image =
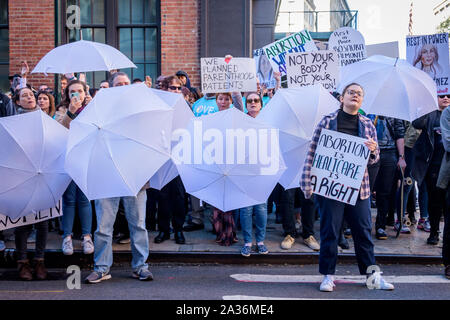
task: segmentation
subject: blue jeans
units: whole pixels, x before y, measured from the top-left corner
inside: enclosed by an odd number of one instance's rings
[[[253,213],[255,216],[255,234],[256,242],[263,242],[265,238],[267,219],[267,203],[262,204],[239,209],[240,216],[240,220],[245,244],[246,243],[252,243],[252,219]]]
[[[126,218],[128,222],[130,233],[132,256],[132,267],[134,271],[138,272],[144,269],[148,269],[148,265],[146,262],[149,252],[149,243],[148,236],[145,224],[146,212],[146,202],[147,198],[145,190],[141,190],[136,197],[121,197],[96,200],[95,202],[97,221],[97,230],[95,231],[94,244],[95,249],[94,254],[94,271],[105,273],[108,272],[113,263],[112,240],[113,228],[120,201],[122,200]]]
[[[75,217],[76,207],[78,207],[78,212],[80,219],[82,235],[90,235],[92,227],[92,208],[90,202],[78,186],[77,186],[73,180],[68,187],[63,195],[63,199],[62,204],[63,208],[62,225],[64,237],[70,236],[72,235],[74,219]]]

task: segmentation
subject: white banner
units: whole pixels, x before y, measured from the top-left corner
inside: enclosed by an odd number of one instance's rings
[[[449,93],[449,78],[450,74],[449,59],[449,53],[448,34],[445,33],[439,34],[420,36],[408,36],[406,40],[406,60],[416,67],[427,73],[435,81],[438,90],[437,94],[444,94]]]
[[[329,50],[333,50],[337,52],[340,58],[341,66],[345,66],[362,60],[367,58],[364,38],[360,32],[352,28],[348,27],[343,27],[333,32],[328,41],[328,46]]]
[[[366,147],[364,143],[366,139],[325,129],[322,130],[314,157],[311,173],[311,182],[314,193],[325,197],[331,199],[353,205],[356,203],[370,154],[370,150]]]
[[[263,48],[264,51],[272,66],[273,70],[280,72],[282,76],[287,74],[286,67],[286,54],[289,53],[296,52],[317,51],[317,48],[311,35],[307,30],[303,30],[268,45]]]
[[[62,207],[62,200],[58,201],[58,202],[56,207],[45,210],[40,211],[34,214],[34,213],[27,216],[15,219],[10,219],[12,218],[0,214],[0,231],[12,228],[14,228],[26,225],[33,224],[55,218],[63,216]]]
[[[287,78],[288,88],[295,88],[317,84],[322,84],[325,89],[330,92],[336,91],[340,75],[339,59],[336,52],[332,51],[314,51],[316,52],[296,53],[291,53],[287,55]]]
[[[201,58],[201,65],[202,91],[204,94],[209,93],[232,92],[245,92],[256,91],[257,87],[256,80],[256,69],[254,59],[250,58],[235,58],[229,59],[215,57],[211,58]]]

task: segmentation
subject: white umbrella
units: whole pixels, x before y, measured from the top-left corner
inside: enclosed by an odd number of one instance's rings
[[[232,108],[228,110],[198,118],[191,121],[185,134],[178,145],[172,150],[172,155],[187,192],[223,211],[227,211],[249,206],[260,204],[265,202],[285,169],[284,162],[280,153],[278,139],[278,130],[264,124],[236,109]],[[238,147],[239,143],[243,143],[243,148]],[[252,138],[246,138],[245,134]]]
[[[299,88],[285,89],[280,89],[258,116],[257,120],[271,125],[280,130],[280,146],[287,169],[281,177],[279,182],[285,189],[298,188],[299,186],[304,163],[310,142],[315,128],[319,121],[326,115],[335,111],[339,108],[339,102],[324,89],[322,85],[316,85]]]
[[[160,90],[149,89],[145,84],[140,84],[117,87],[101,90],[90,103],[71,124],[69,134],[65,169],[89,199],[96,199],[125,196],[136,196],[139,191],[170,157],[170,138],[174,109],[163,100]]]
[[[133,68],[137,68],[134,63],[129,60],[123,53],[111,46],[96,42],[82,40],[75,42],[57,47],[50,51],[41,59],[32,72],[33,73],[52,73],[63,74],[79,72],[102,71],[108,71],[116,69]]]
[[[431,112],[438,109],[437,94],[437,90],[436,85],[432,78],[424,72],[414,67],[408,61],[401,59],[396,59],[380,55],[376,55],[369,58],[341,68],[341,83],[339,87],[340,93],[345,86],[353,82],[360,84],[364,90],[364,100],[361,108],[368,114],[373,114],[396,118],[411,121]]]
[[[164,91],[162,91],[161,96],[169,105],[173,106],[174,110],[174,115],[172,125],[172,132],[178,129],[186,128],[189,123],[194,117],[192,111],[184,99],[182,95]],[[171,159],[166,162],[150,180],[150,187],[155,189],[160,190],[179,175],[175,165]],[[176,143],[174,140],[172,143],[172,148]]]
[[[55,207],[70,183],[71,179],[64,169],[64,162],[68,130],[40,110],[24,114],[0,119],[0,144],[1,148],[0,157],[0,213],[13,219],[28,215],[35,212]]]

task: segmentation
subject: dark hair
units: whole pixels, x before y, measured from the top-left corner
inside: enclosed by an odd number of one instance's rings
[[[118,76],[127,76],[125,77],[129,78],[128,74],[127,74],[123,72],[117,72],[115,73],[109,78],[108,83],[109,81],[109,86],[112,87],[113,87],[114,81]]]
[[[194,87],[191,87],[190,90],[193,96],[194,101],[196,101],[202,98],[203,96],[203,95],[199,89]]]
[[[55,106],[55,101],[53,95],[52,96],[49,92],[42,90],[43,91],[39,91],[36,96],[38,103],[39,96],[42,95],[42,94],[47,96],[49,100],[49,116],[53,117],[56,111]]]
[[[359,86],[363,91],[364,94],[364,89],[360,84],[356,83],[351,83],[347,85],[343,90],[341,95],[339,95],[339,98],[344,96],[349,87],[353,86],[354,85]],[[341,102],[340,108],[342,109],[343,107],[343,103]]]
[[[227,93],[216,93],[215,96],[217,101],[218,96],[220,95],[224,95],[229,97],[231,101],[232,99],[232,94],[229,92],[225,92]]]
[[[133,78],[132,84],[138,83],[142,83],[143,81],[139,78],[135,78],[134,80]]]
[[[58,104],[58,108],[61,106],[68,108],[71,98],[69,94],[69,89],[72,85],[77,84],[81,84],[83,87],[83,89],[87,96],[87,87],[85,82],[78,80],[73,80],[68,83],[66,88],[64,92],[64,97],[63,102],[62,100],[59,106]],[[84,101],[83,102],[84,104]]]
[[[15,91],[14,96],[12,98],[13,103],[17,105],[17,103],[20,99],[20,95],[23,90],[26,89],[30,90],[33,94],[34,94],[33,90],[29,87],[27,86],[22,88],[21,88]],[[35,98],[36,100],[36,95]]]
[[[181,81],[177,76],[173,75],[165,78],[164,79],[161,84],[161,89],[167,91],[169,86],[170,86],[173,81],[177,82],[178,84],[182,85]]]
[[[254,92],[247,92],[245,95],[245,96],[247,100],[248,96],[253,94],[258,96],[260,99],[261,105],[262,107],[263,102],[262,95],[257,93],[256,91]]]

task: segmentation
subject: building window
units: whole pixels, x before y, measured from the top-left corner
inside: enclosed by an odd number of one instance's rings
[[[82,39],[109,44],[117,48],[129,58],[139,69],[125,69],[121,70],[129,75],[131,80],[138,78],[144,80],[146,75],[156,78],[160,69],[159,61],[160,53],[159,37],[160,27],[159,0],[63,0],[63,8],[73,5],[79,6],[81,14],[81,30],[69,30],[65,25],[62,43],[68,43]],[[88,83],[98,88],[101,81],[107,77],[107,72],[92,72],[87,74]]]
[[[8,0],[0,0],[0,90],[5,93],[9,90],[10,84],[8,79],[9,73],[9,36],[8,13]]]

